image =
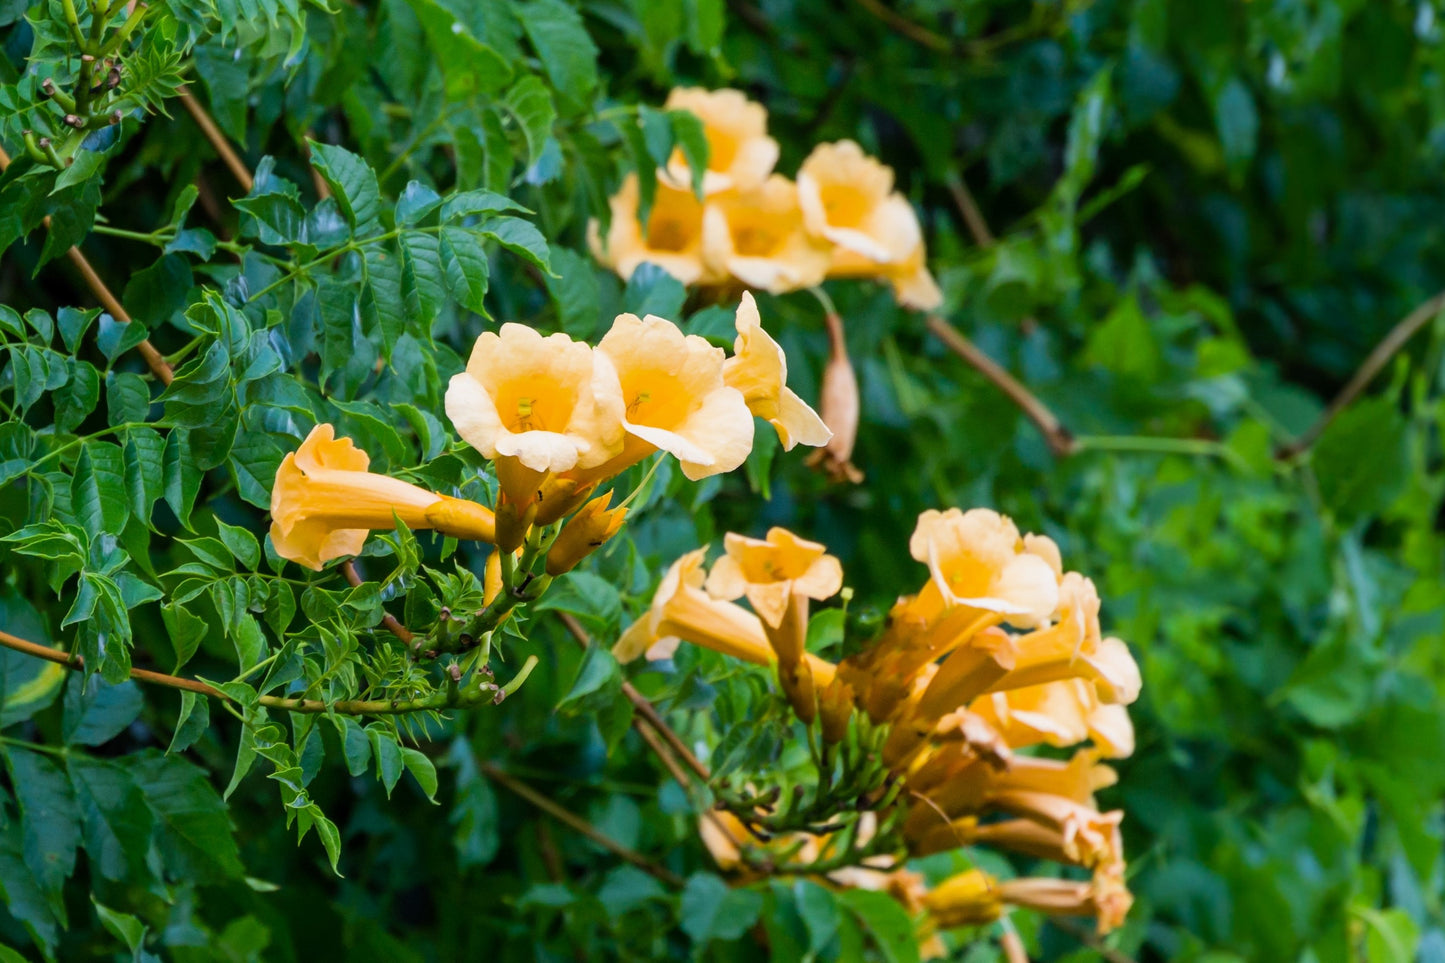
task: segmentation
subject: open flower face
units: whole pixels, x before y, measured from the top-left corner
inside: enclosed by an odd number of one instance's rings
[[[787,386],[787,361],[782,349],[762,327],[756,302],[750,293],[744,291],[736,316],[737,337],[734,347],[735,354],[724,363],[724,382],[741,392],[750,411],[756,416],[768,421],[776,430],[785,450],[790,450],[799,443],[815,447],[827,444],[833,433],[812,408]]]
[[[328,560],[360,552],[370,529],[392,529],[398,518],[411,529],[436,529],[464,538],[490,541],[495,536],[492,513],[478,504],[443,496],[400,480],[367,471],[370,457],[347,438],[336,438],[332,425],[323,423],[313,429],[297,451],[287,454],[277,470],[271,497],[271,538],[278,555],[319,571]]]
[[[703,125],[709,153],[702,185],[704,194],[709,195],[728,190],[747,190],[761,185],[771,172],[778,158],[779,150],[777,142],[766,135],[767,113],[762,106],[751,101],[740,91],[730,89],[708,90],[696,88],[674,88],[664,105],[666,110],[686,110],[697,116]],[[690,187],[691,173],[682,151],[674,151],[663,173],[664,179],[679,188]]]
[[[888,280],[901,304],[921,310],[933,310],[942,303],[942,295],[926,267],[925,248],[916,214],[904,196],[893,191],[893,172],[849,140],[817,146],[798,173],[798,199],[807,232],[835,245],[829,273],[833,277],[875,277]]]
[[[654,263],[685,285],[708,283],[721,279],[705,269],[702,256],[703,206],[691,191],[659,182],[646,224],[638,224],[640,191],[636,174],[627,174],[616,194],[609,201],[612,217],[604,246],[595,221],[589,223],[589,243],[596,259],[627,281],[641,263]]]
[[[1014,749],[1042,743],[1057,747],[1067,747],[1091,738],[1106,757],[1119,758],[1131,755],[1134,746],[1133,727],[1124,706],[1101,703],[1094,683],[1082,678],[1072,678],[990,694],[976,700],[969,708],[992,724]]]
[[[703,256],[705,264],[715,273],[728,275],[747,285],[777,294],[817,285],[825,278],[830,262],[830,244],[805,231],[796,186],[784,176],[774,174],[761,186],[747,192],[729,191],[710,198],[703,217]]]
[[[446,410],[462,438],[487,457],[498,461],[498,474],[506,490],[510,479],[519,490],[506,492],[514,501],[524,505],[532,499],[540,476],[603,463],[622,450],[621,399],[611,378],[597,378],[592,348],[559,333],[545,337],[530,327],[508,322],[497,333],[485,332],[477,339],[466,370],[452,378],[446,396]]]
[[[610,369],[624,406],[622,424],[630,439],[622,460],[636,461],[657,448],[678,457],[687,478],[694,480],[735,469],[746,459],[753,441],[753,420],[741,391],[725,385],[723,373],[724,352],[696,335],[684,335],[671,321],[653,316],[642,319],[627,313],[617,317],[610,331],[598,345],[599,362]]]
[[[1011,520],[989,509],[973,509],[966,513],[953,508],[945,512],[923,511],[909,545],[914,559],[929,565],[933,583],[948,604],[1000,613],[1008,623],[1029,628],[1044,622],[1054,613],[1059,601],[1059,581],[1048,559],[1029,551]]]
[[[842,585],[842,568],[837,558],[826,554],[826,546],[800,538],[783,528],[773,527],[764,539],[756,539],[729,532],[725,537],[726,554],[715,563],[706,583],[709,593],[716,597],[731,600],[745,595],[764,622],[775,627],[782,623],[790,598],[794,595],[817,600],[829,598],[840,590]]]
[[[660,583],[648,612],[623,633],[612,652],[620,662],[630,661],[645,653],[652,659],[669,658],[675,650],[680,639],[757,664],[768,664],[773,656],[758,618],[735,604],[717,600],[702,590],[706,575],[704,564],[706,548],[688,553],[673,564]]]

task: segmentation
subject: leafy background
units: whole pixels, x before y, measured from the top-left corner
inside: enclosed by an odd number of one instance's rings
[[[1009,403],[875,286],[832,283],[863,394],[859,487],[836,487],[764,445],[737,476],[692,487],[665,472],[621,542],[563,585],[553,601],[606,641],[643,605],[666,562],[723,532],[787,524],[842,556],[859,607],[880,607],[921,580],[905,545],[924,507],[990,505],[1059,540],[1067,562],[1100,583],[1107,626],[1132,644],[1144,671],[1138,749],[1103,802],[1124,807],[1136,909],[1107,952],[1141,960],[1445,960],[1440,796],[1444,790],[1441,394],[1443,325],[1431,324],[1302,456],[1279,458],[1395,322],[1444,286],[1445,114],[1441,5],[1431,0],[1008,2],[716,0],[404,0],[300,6],[292,0],[186,0],[142,36],[157,113],[135,111],[67,184],[33,169],[0,190],[0,337],[5,338],[0,473],[0,542],[0,629],[37,641],[73,644],[104,667],[90,683],[6,650],[0,661],[6,794],[0,806],[0,958],[367,960],[665,958],[912,959],[892,908],[787,880],[728,890],[695,839],[695,806],[631,731],[619,673],[539,612],[515,646],[543,663],[515,699],[413,733],[283,717],[251,730],[214,705],[122,681],[127,663],[224,679],[297,637],[372,640],[381,595],[272,568],[262,542],[270,472],[317,418],[338,420],[387,468],[480,494],[473,461],[452,452],[439,394],[478,330],[506,319],[592,338],[618,309],[649,310],[723,337],[727,318],[653,271],[625,286],[589,263],[583,231],[625,169],[650,166],[678,132],[652,112],[675,83],[739,86],[768,107],[787,172],[819,141],[852,137],[890,164],[922,217],[950,320],[1031,387],[1083,443],[1059,458]],[[773,725],[757,676],[696,653],[633,680],[698,744]],[[16,157],[40,76],[70,76],[59,3],[0,2],[0,142]],[[484,775],[499,765],[687,881],[670,888],[558,825]],[[827,344],[818,303],[796,295],[761,301],[804,397],[814,398]],[[163,395],[130,348],[141,332],[96,311],[59,254],[84,238],[86,252],[179,373]],[[169,95],[184,76],[256,177],[247,191]],[[1099,959],[1078,935],[1020,914],[1014,919],[1038,959]],[[423,587],[403,541],[373,538],[364,570]],[[957,204],[965,181],[997,238],[981,245]],[[397,614],[425,615],[439,590],[389,600]],[[299,843],[278,806],[278,791],[316,832]],[[960,938],[956,959],[995,959],[992,943]]]

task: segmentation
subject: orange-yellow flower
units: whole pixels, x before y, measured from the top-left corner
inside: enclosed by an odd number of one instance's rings
[[[605,245],[596,221],[589,222],[588,233],[589,246],[597,260],[627,281],[644,261],[656,264],[683,284],[710,283],[722,278],[706,269],[702,257],[703,206],[691,191],[659,183],[646,224],[639,225],[640,190],[635,172],[624,177],[618,192],[608,200],[612,215]]]
[[[585,504],[561,529],[546,555],[546,570],[548,575],[557,576],[572,570],[577,564],[603,544],[620,530],[627,513],[625,505],[612,509],[606,508],[612,496],[610,492]]]
[[[993,725],[1013,748],[1022,748],[1040,743],[1066,748],[1090,738],[1106,757],[1119,758],[1131,755],[1134,745],[1133,728],[1124,706],[1102,703],[1094,685],[1083,678],[1072,678],[985,695],[974,701],[970,709]]]
[[[765,665],[771,662],[772,654],[760,620],[739,606],[713,598],[703,588],[706,578],[704,563],[706,548],[700,548],[685,555],[673,564],[660,583],[648,612],[623,633],[612,651],[619,662],[628,662],[645,653],[651,658],[669,658],[682,639],[755,664]]]
[[[924,905],[940,927],[945,928],[986,924],[998,919],[1004,907],[997,880],[983,871],[974,869],[953,876],[936,886],[923,897]]]
[[[723,374],[724,352],[697,335],[685,335],[670,321],[652,315],[640,320],[634,314],[620,314],[597,347],[599,366],[607,369],[621,395],[624,411],[621,424],[628,436],[622,454],[602,470],[614,473],[659,449],[677,457],[687,478],[694,480],[735,469],[746,459],[753,442],[753,420],[741,391],[726,385]]]
[[[598,377],[592,348],[561,333],[544,336],[528,326],[508,322],[496,333],[486,332],[477,338],[466,370],[452,377],[445,399],[446,410],[461,437],[496,464],[497,475],[508,498],[519,506],[529,505],[541,481],[549,474],[599,465],[620,452],[622,444],[622,400],[611,377]]]
[[[745,190],[761,185],[771,172],[778,158],[779,150],[777,142],[766,135],[767,113],[762,106],[749,100],[742,92],[730,89],[708,90],[697,88],[674,88],[665,103],[666,110],[688,110],[702,122],[708,146],[707,168],[703,175],[702,186],[705,196],[732,189]],[[662,175],[676,187],[691,187],[691,172],[680,148],[674,152]]]
[[[736,315],[735,323],[738,336],[734,345],[735,354],[724,363],[724,382],[741,392],[750,411],[771,424],[777,432],[785,450],[790,450],[799,443],[815,447],[827,444],[833,433],[812,408],[787,386],[787,362],[783,350],[762,327],[756,302],[750,293],[744,291]]]
[[[951,508],[944,513],[929,509],[921,514],[909,545],[914,559],[929,565],[932,582],[949,605],[1000,613],[1006,621],[1024,628],[1041,624],[1053,614],[1059,602],[1059,581],[1049,560],[1030,551],[1011,519],[989,509],[973,509],[965,513]]]
[[[744,192],[729,191],[712,197],[706,206],[703,218],[703,261],[713,273],[731,276],[746,285],[778,294],[818,285],[823,281],[830,264],[830,245],[805,231],[795,183],[776,173],[756,189]]]
[[[1127,705],[1137,698],[1141,684],[1139,669],[1125,643],[1115,638],[1102,638],[1099,622],[1100,601],[1092,581],[1074,572],[1068,572],[1059,584],[1058,621],[1053,625],[1016,638],[1017,656],[1015,668],[994,684],[991,691],[1004,691],[1077,677],[1090,680],[1103,703]],[[1115,719],[1111,724],[1116,729],[1118,724]]]
[[[706,549],[700,548],[685,555],[673,564],[660,583],[648,612],[624,631],[612,651],[619,662],[628,662],[645,653],[650,660],[669,658],[682,640],[758,665],[771,665],[775,659],[760,619],[738,605],[713,598],[703,588],[707,575],[704,564]],[[803,660],[820,689],[831,684],[836,674],[836,665],[811,654],[804,654]]]
[[[495,533],[493,513],[478,504],[438,494],[402,481],[368,471],[369,457],[348,438],[336,438],[332,424],[317,424],[296,452],[287,454],[278,469],[272,491],[270,536],[278,555],[319,571],[328,560],[359,553],[370,529],[392,529],[398,518],[411,529],[435,529],[459,538],[492,541]]]
[[[745,595],[765,624],[776,627],[781,625],[794,598],[822,600],[836,594],[842,587],[843,571],[837,558],[827,554],[825,545],[802,539],[780,526],[769,530],[765,539],[757,539],[729,532],[724,541],[727,553],[714,564],[706,584],[708,592],[717,598],[733,600]]]
[[[893,171],[865,153],[852,140],[817,146],[798,171],[799,200],[807,231],[834,244],[834,257],[828,274],[837,277],[878,277],[890,281],[901,304],[922,310],[933,310],[942,303],[941,293],[927,270],[921,229],[912,207],[902,195],[893,191]]]

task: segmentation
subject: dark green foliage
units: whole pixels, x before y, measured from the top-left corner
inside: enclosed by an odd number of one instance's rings
[[[0,0],[0,144],[13,159],[0,188],[0,631],[85,657],[85,673],[0,648],[0,959],[211,960],[918,959],[909,919],[887,896],[782,878],[730,889],[697,840],[701,796],[680,790],[635,730],[624,678],[653,700],[719,773],[795,766],[766,675],[686,647],[672,664],[640,669],[574,643],[556,611],[608,644],[644,607],[668,562],[723,533],[787,525],[844,559],[856,625],[923,581],[906,542],[921,509],[986,504],[1059,541],[1067,564],[1098,582],[1107,630],[1132,644],[1146,684],[1133,713],[1140,745],[1101,802],[1123,808],[1136,908],[1109,947],[1138,960],[1445,961],[1440,800],[1445,791],[1445,541],[1441,537],[1444,325],[1433,319],[1300,457],[1281,458],[1396,321],[1445,285],[1441,3],[1148,0],[722,4],[721,0],[383,0],[367,4],[232,0],[160,2],[124,44],[117,123],[74,132],[39,82],[73,83],[79,66],[60,0]],[[625,171],[637,169],[645,211],[656,193],[655,167],[679,148],[699,173],[706,146],[696,117],[661,109],[670,87],[736,86],[766,105],[789,173],[817,143],[852,138],[889,164],[921,217],[949,320],[1037,393],[1081,442],[1060,458],[1010,402],[870,282],[831,282],[863,397],[858,486],[833,486],[769,443],[735,475],[693,486],[667,463],[633,504],[627,532],[506,630],[504,677],[537,654],[528,684],[499,707],[411,717],[289,714],[262,697],[403,699],[438,685],[378,623],[384,610],[417,627],[478,597],[484,554],[439,538],[377,532],[361,558],[362,586],[279,561],[266,537],[272,481],[284,455],[322,420],[359,441],[378,470],[490,504],[491,479],[445,418],[441,397],[478,333],[510,319],[594,341],[618,311],[661,314],[728,345],[733,300],[715,304],[647,265],[625,284],[593,265],[585,236]],[[764,324],[788,351],[791,386],[814,401],[828,345],[815,299],[759,297]],[[562,827],[486,776],[495,764],[685,882],[673,888]],[[1075,933],[1023,912],[1010,918],[1036,960],[1099,960]],[[175,99],[185,81],[255,175],[241,188]],[[135,320],[101,311],[64,256],[78,242]],[[209,680],[229,701],[128,681],[132,666]],[[986,933],[950,936],[955,960],[1000,959]],[[982,246],[958,208],[965,182],[998,239]],[[172,359],[176,379],[163,387],[135,351],[145,338]],[[54,139],[68,167],[28,153],[23,130]],[[841,639],[836,608],[814,622],[819,646]],[[933,878],[965,865],[957,854],[923,861]]]

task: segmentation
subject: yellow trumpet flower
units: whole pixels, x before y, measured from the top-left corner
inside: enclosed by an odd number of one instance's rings
[[[444,400],[447,412],[461,437],[494,463],[505,496],[521,511],[534,500],[542,481],[551,474],[603,464],[622,450],[622,401],[614,379],[597,372],[592,348],[561,333],[544,336],[528,326],[508,322],[497,333],[485,332],[476,340],[466,370],[452,377]]]
[[[1010,519],[989,509],[973,509],[967,512],[951,509],[945,512],[926,510],[920,516],[909,545],[913,558],[928,565],[934,585],[950,606],[960,606],[1000,613],[1007,622],[1022,627],[1032,627],[1047,621],[1059,603],[1059,580],[1049,558],[1031,551]]]
[[[744,462],[753,444],[753,420],[741,391],[726,385],[723,374],[724,352],[697,335],[685,335],[673,322],[654,316],[640,319],[630,314],[619,315],[596,349],[599,366],[607,370],[623,401],[622,426],[627,435],[621,454],[590,474],[584,469],[574,475],[581,482],[612,475],[658,449],[677,456],[685,476],[693,480],[733,470]]]
[[[297,450],[286,455],[278,469],[272,491],[270,536],[278,555],[318,571],[330,559],[359,553],[370,529],[392,529],[398,518],[411,529],[434,529],[453,537],[491,542],[495,537],[494,515],[488,509],[468,501],[441,495],[403,481],[367,471],[370,457],[347,438],[336,438],[332,424],[317,424]]]
[[[790,450],[799,443],[815,447],[827,444],[834,434],[814,410],[787,386],[787,362],[783,350],[762,327],[758,309],[752,294],[744,291],[737,311],[735,324],[738,335],[734,345],[734,356],[724,362],[724,382],[742,393],[751,413],[769,422],[776,431],[785,450]]]
[[[864,153],[855,142],[844,141],[816,146],[798,172],[799,203],[807,231],[835,245],[829,277],[874,277],[889,281],[900,303],[921,310],[935,310],[942,302],[942,295],[925,265],[925,249],[918,219],[907,199],[893,191],[894,171]]]
[[[704,210],[702,255],[707,268],[717,274],[730,276],[748,286],[779,294],[821,284],[830,265],[830,245],[805,231],[796,186],[783,175],[774,174],[757,189],[746,192],[731,191],[711,197]]]
[[[597,220],[589,221],[588,242],[595,259],[627,281],[641,263],[654,263],[685,285],[717,282],[724,277],[706,269],[702,256],[703,206],[690,190],[659,183],[646,224],[639,224],[640,189],[636,174],[629,173],[609,202],[612,220],[604,243]]]
[[[778,143],[766,135],[767,111],[740,91],[729,89],[674,88],[663,107],[667,110],[688,110],[702,122],[708,146],[707,168],[703,175],[702,186],[705,196],[729,190],[748,190],[762,184],[771,172],[779,156]],[[661,174],[662,180],[677,188],[690,188],[692,175],[681,149],[674,152]]]

